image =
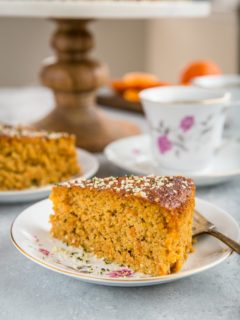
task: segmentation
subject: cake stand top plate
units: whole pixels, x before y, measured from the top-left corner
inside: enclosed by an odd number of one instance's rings
[[[119,18],[142,18],[177,17],[198,17],[207,16],[210,12],[211,7],[209,1],[120,1],[116,2],[112,1],[104,1],[90,0],[86,1],[76,0],[44,0],[46,1],[40,0],[0,0],[0,16],[19,17],[60,18],[102,18],[106,19]]]

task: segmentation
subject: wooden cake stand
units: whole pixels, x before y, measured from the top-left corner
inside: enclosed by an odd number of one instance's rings
[[[95,101],[97,89],[108,81],[108,69],[106,65],[94,60],[87,55],[94,46],[94,40],[87,28],[88,23],[93,19],[106,18],[151,18],[171,16],[206,16],[210,10],[210,5],[205,2],[195,2],[185,1],[181,2],[169,1],[164,2],[150,1],[133,2],[135,1],[122,1],[117,2],[109,1],[41,1],[19,1],[0,1],[0,16],[37,17],[51,18],[57,24],[57,28],[51,40],[51,44],[56,54],[56,59],[43,67],[41,74],[42,83],[53,90],[56,104],[55,109],[46,117],[33,125],[37,128],[58,131],[64,131],[76,134],[78,146],[94,152],[102,151],[107,144],[116,139],[127,136],[136,134],[140,131],[134,124],[109,118],[97,108]]]

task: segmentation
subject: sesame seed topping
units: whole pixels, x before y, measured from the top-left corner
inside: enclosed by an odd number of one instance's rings
[[[139,197],[154,203],[157,203],[167,208],[173,208],[177,207],[186,200],[187,197],[191,195],[195,187],[193,181],[184,177],[177,176],[173,177],[157,176],[151,176],[153,175],[141,177],[137,176],[113,177],[101,178],[95,177],[89,180],[79,178],[73,182],[65,182],[60,184],[59,186],[63,186],[69,188],[73,187],[86,188],[101,190],[111,190],[127,197],[130,196],[134,196]]]
[[[54,139],[58,139],[62,137],[70,137],[71,135],[66,133],[56,132],[49,132],[41,130],[42,131],[36,131],[28,127],[16,126],[9,125],[5,124],[0,124],[0,137],[6,137],[17,138],[22,137],[37,138],[37,137],[41,138]]]

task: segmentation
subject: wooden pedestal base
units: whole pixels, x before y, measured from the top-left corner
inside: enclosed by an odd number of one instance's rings
[[[80,147],[93,152],[101,152],[107,144],[117,139],[131,135],[138,134],[139,130],[136,126],[126,121],[120,120],[116,120],[106,116],[103,112],[100,111],[94,106],[91,111],[88,107],[88,114],[84,114],[81,109],[71,110],[61,110],[60,108],[56,108],[46,117],[34,125],[35,128],[40,129],[44,129],[50,131],[58,131],[69,132],[75,134],[77,138],[77,145]],[[90,117],[89,112],[93,111]]]
[[[99,111],[95,102],[95,97],[96,91],[99,87],[107,82],[108,76],[108,71],[107,66],[87,57],[88,53],[93,48],[93,39],[86,27],[88,20],[68,20],[57,20],[58,28],[52,39],[52,44],[57,56],[57,60],[53,63],[44,66],[41,75],[43,84],[52,89],[55,95],[56,107],[47,117],[34,124],[35,128],[56,131],[64,131],[75,134],[77,138],[77,145],[88,150],[95,152],[100,152],[107,144],[116,139],[139,133],[138,127],[125,121],[114,120],[105,116],[103,112]]]

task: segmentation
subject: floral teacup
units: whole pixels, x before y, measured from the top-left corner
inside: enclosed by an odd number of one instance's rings
[[[226,111],[229,105],[231,95],[221,90],[214,90],[204,89],[188,86],[189,87],[179,86],[173,86],[169,87],[163,87],[148,89],[141,92],[140,95],[143,105],[145,114],[150,126],[153,149],[153,154],[159,166],[171,169],[189,172],[190,171],[197,171],[206,168],[212,159],[217,148],[221,143],[224,124],[226,116]]]

